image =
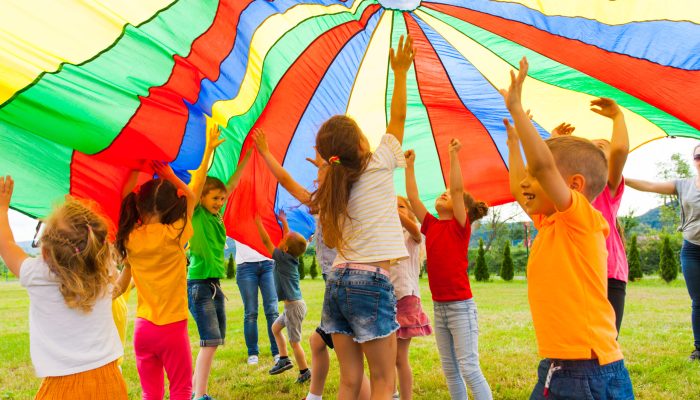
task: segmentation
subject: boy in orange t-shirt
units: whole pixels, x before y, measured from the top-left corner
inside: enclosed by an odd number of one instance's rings
[[[538,381],[531,395],[530,400],[583,398],[606,399],[634,399],[631,382],[616,337],[615,314],[607,298],[607,253],[605,240],[610,228],[601,213],[594,209],[590,202],[604,189],[607,179],[607,165],[604,153],[588,140],[574,137],[560,137],[543,141],[521,105],[522,86],[528,71],[527,59],[522,58],[518,75],[511,71],[511,84],[508,90],[502,90],[506,105],[513,118],[515,127],[504,120],[508,133],[509,163],[511,192],[524,210],[530,215],[539,231],[528,264],[528,296],[540,355],[544,357],[538,369]],[[520,141],[528,163],[526,170],[520,152]]]

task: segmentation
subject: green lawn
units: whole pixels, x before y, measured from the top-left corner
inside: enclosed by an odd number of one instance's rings
[[[690,302],[682,280],[668,285],[648,277],[644,282],[632,284],[628,289],[627,307],[620,339],[638,399],[697,399],[700,385],[700,363],[689,363],[687,357],[691,351]],[[527,302],[525,280],[510,282],[474,283],[473,289],[479,310],[481,365],[497,399],[525,399],[534,383],[537,361],[534,334]],[[243,308],[235,281],[226,281],[223,286],[228,297],[227,308],[229,320],[227,343],[217,354],[209,391],[217,399],[299,399],[306,394],[307,386],[296,385],[294,370],[281,375],[271,376],[266,373],[272,364],[265,334],[261,336],[262,353],[259,366],[247,366],[242,323]],[[25,291],[15,282],[0,282],[0,361],[0,399],[31,399],[41,382],[34,375],[29,355],[28,330],[28,298]],[[414,370],[416,399],[449,399],[442,374],[433,336],[414,340],[411,356]],[[301,286],[310,311],[304,325],[305,341],[319,322],[323,292],[323,281],[306,279]],[[140,399],[140,390],[132,348],[130,344],[126,350],[124,372],[131,398]],[[326,395],[334,399],[338,382],[337,361],[333,357]],[[432,317],[427,281],[423,280],[424,307]],[[194,354],[198,349],[196,328],[190,320],[190,335]],[[130,314],[129,342],[133,331],[134,299],[132,295]],[[259,317],[260,333],[264,333],[263,314]]]

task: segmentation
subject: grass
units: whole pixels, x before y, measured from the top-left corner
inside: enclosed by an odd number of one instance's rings
[[[683,399],[698,398],[697,389],[700,385],[700,363],[689,363],[687,357],[692,349],[692,334],[690,324],[690,302],[683,280],[668,285],[652,277],[628,286],[627,306],[620,340],[638,399]],[[481,366],[497,399],[523,399],[528,397],[536,378],[537,355],[524,279],[508,283],[497,281],[472,284],[479,310]],[[301,399],[309,386],[295,385],[295,370],[276,376],[266,374],[272,363],[264,327],[264,315],[259,318],[261,354],[259,366],[247,366],[242,324],[243,306],[234,281],[225,281],[223,288],[228,297],[227,308],[228,321],[227,344],[217,352],[209,391],[216,399]],[[34,374],[29,355],[28,319],[28,296],[16,282],[0,282],[0,361],[0,400],[33,398],[40,383]],[[414,339],[411,351],[415,380],[415,399],[449,399],[433,337]],[[304,342],[319,323],[323,293],[323,282],[320,278],[313,281],[307,278],[302,284],[302,290],[310,311],[304,323]],[[140,399],[140,388],[131,345],[136,296],[131,296],[129,340],[123,369],[131,399]],[[326,390],[327,398],[334,398],[337,392],[338,378],[337,360],[332,355],[331,370]],[[432,307],[426,281],[422,280],[424,309],[432,316]],[[194,323],[190,319],[189,330],[193,352],[198,352],[198,337]],[[305,343],[308,359],[310,354]]]

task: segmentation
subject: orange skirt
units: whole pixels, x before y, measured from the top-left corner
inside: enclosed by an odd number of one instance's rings
[[[124,400],[128,399],[126,385],[122,375],[117,366],[117,362],[114,361],[106,365],[95,369],[70,375],[55,377],[48,377],[44,378],[38,392],[35,397],[35,400],[62,400],[74,398],[79,399],[109,399]]]

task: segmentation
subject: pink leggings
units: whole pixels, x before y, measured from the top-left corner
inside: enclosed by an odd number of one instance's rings
[[[137,366],[143,392],[142,400],[162,400],[164,396],[164,368],[170,383],[170,400],[190,400],[192,393],[192,358],[186,320],[164,325],[156,325],[145,319],[137,318],[135,323],[134,340],[134,348]]]

